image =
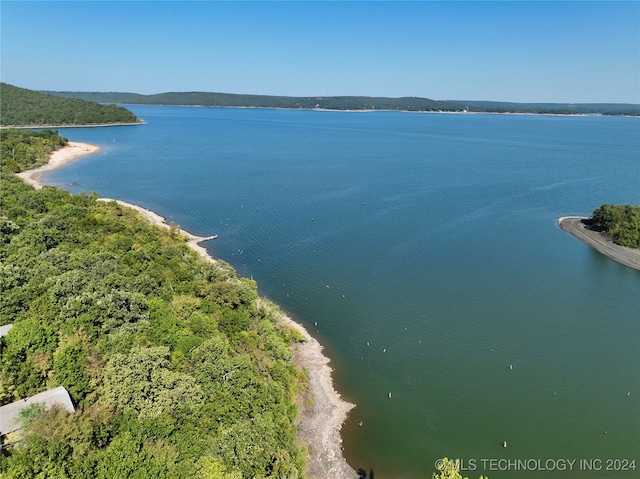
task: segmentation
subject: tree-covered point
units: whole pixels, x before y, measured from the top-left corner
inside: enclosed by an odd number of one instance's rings
[[[48,162],[50,154],[57,149],[67,144],[67,139],[58,135],[57,131],[47,130],[43,130],[39,132],[29,132],[21,130],[11,129],[2,129],[0,132],[0,143],[2,166],[3,170],[14,173],[44,165]]]
[[[225,262],[210,263],[199,258],[177,233],[156,227],[132,210],[116,204],[96,201],[97,194],[73,195],[50,186],[36,191],[11,174],[31,162],[28,152],[32,141],[41,142],[43,135],[31,132],[10,133],[3,136],[0,184],[0,323],[14,326],[0,341],[0,401],[3,405],[58,386],[67,388],[76,407],[75,414],[56,408],[31,413],[20,434],[2,453],[0,475],[5,478],[105,478],[128,477],[234,479],[239,478],[304,478],[304,459],[296,437],[294,396],[302,376],[292,363],[290,345],[295,335],[284,326],[276,306],[258,298],[255,282],[239,277]],[[53,143],[63,144],[65,140],[58,137]],[[10,137],[11,148],[3,145]]]
[[[592,227],[600,231],[607,237],[617,244],[626,247],[640,249],[640,206],[603,204],[593,212],[592,219]]]
[[[0,100],[1,104],[0,121],[0,126],[46,126],[53,125],[57,126],[135,123],[141,122],[132,112],[123,107],[112,105],[103,105],[95,102],[58,96],[16,87],[5,83],[0,83]]]

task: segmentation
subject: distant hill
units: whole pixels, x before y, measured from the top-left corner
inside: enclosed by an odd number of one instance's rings
[[[106,92],[46,92],[50,94],[104,103],[158,105],[208,106],[213,107],[241,107],[303,109],[366,110],[435,111],[460,112],[521,113],[556,114],[591,114],[640,116],[640,104],[573,104],[549,103],[517,103],[478,101],[460,101],[456,100],[442,101],[416,97],[389,98],[385,97],[343,96],[315,97],[297,97],[235,94],[208,92],[171,92],[149,95],[130,93]]]
[[[205,92],[170,92],[151,95],[144,95],[132,93],[96,92],[46,92],[51,94],[105,103],[106,102],[126,104],[170,105],[225,107],[245,107],[299,109],[373,110],[371,109],[386,110],[430,111],[460,111],[464,110],[464,105],[453,102],[445,102],[413,97],[401,98],[370,97],[358,96],[318,97],[298,97],[236,94]]]
[[[640,116],[640,104],[593,103],[566,104],[562,103],[519,103],[503,102],[481,101],[465,101],[464,104],[467,105],[470,111],[479,111],[499,113],[524,113],[547,114],[590,114],[613,115]]]
[[[52,95],[41,92],[25,89],[4,83],[0,83],[0,125],[21,127],[26,126],[62,126],[136,123],[141,122],[132,112],[123,107],[112,105],[102,105],[95,102],[72,98],[64,98],[58,95]]]

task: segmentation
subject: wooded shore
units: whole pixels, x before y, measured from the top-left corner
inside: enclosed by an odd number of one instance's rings
[[[312,479],[325,479],[329,477],[336,479],[354,479],[358,477],[354,469],[349,466],[342,454],[340,431],[348,413],[355,405],[344,401],[333,386],[332,369],[329,365],[330,359],[323,354],[323,348],[317,340],[311,336],[305,328],[285,315],[281,315],[280,321],[298,331],[305,341],[294,346],[294,362],[299,369],[307,371],[308,385],[304,398],[300,397],[298,401],[298,418],[299,442],[308,449],[307,466],[307,478]],[[57,150],[51,154],[49,163],[38,168],[27,170],[17,174],[21,178],[36,189],[41,189],[44,185],[40,180],[40,173],[64,166],[70,162],[99,151],[98,146],[85,143],[69,142],[66,146]],[[135,204],[108,198],[101,198],[97,201],[108,202],[114,201],[123,206],[131,208],[137,211],[153,224],[168,229],[172,227],[161,215]],[[187,244],[204,260],[214,262],[216,261],[200,243],[214,239],[217,235],[203,237],[195,235],[181,229],[181,233],[187,235]]]

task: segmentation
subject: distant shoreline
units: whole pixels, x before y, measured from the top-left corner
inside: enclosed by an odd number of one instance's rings
[[[262,108],[334,111],[396,111],[419,112],[523,114],[562,115],[583,115],[640,116],[640,104],[630,103],[565,103],[543,102],[510,102],[462,99],[464,100],[435,100],[431,98],[411,96],[393,97],[353,95],[313,95],[299,96],[212,92],[208,91],[179,91],[150,94],[115,92],[45,91],[46,93],[64,97],[81,99],[95,102],[121,105],[178,106],[238,108]]]
[[[299,410],[298,414],[299,432],[298,437],[300,444],[306,446],[309,453],[307,460],[307,478],[312,479],[357,479],[357,473],[347,462],[342,453],[341,428],[349,412],[355,405],[344,400],[333,386],[332,369],[329,365],[330,359],[322,353],[323,347],[304,327],[282,313],[278,319],[298,331],[305,338],[304,342],[293,346],[293,361],[298,368],[308,372],[308,401],[298,399]],[[40,181],[40,174],[44,171],[50,171],[65,165],[72,161],[100,150],[100,146],[70,141],[66,146],[51,153],[49,163],[37,168],[15,174],[36,189],[40,189],[44,186]],[[99,198],[98,201],[105,202],[114,201],[122,206],[129,207],[137,211],[153,224],[165,228],[171,228],[164,217],[150,210],[128,202],[107,198]],[[218,236],[199,237],[181,229],[188,237],[187,245],[203,259],[215,263],[216,261],[200,243],[214,239]]]
[[[349,113],[397,112],[401,113],[424,114],[479,115],[507,115],[530,116],[571,117],[591,117],[595,116],[602,117],[636,118],[640,119],[639,115],[591,113],[560,113],[493,111],[469,111],[447,110],[418,110],[396,109],[342,109],[320,108],[301,108],[269,106],[213,105],[171,104],[124,103],[119,104],[125,106],[158,107],[206,108],[252,109],[291,111],[307,111]],[[54,128],[52,127],[21,127],[24,128]],[[115,125],[86,125],[89,126],[117,126]],[[130,125],[136,125],[142,123],[130,123]],[[71,125],[67,127],[75,127]]]
[[[602,254],[612,259],[621,264],[640,271],[640,250],[625,247],[616,244],[606,238],[599,232],[588,229],[583,221],[591,218],[582,216],[566,216],[558,219],[558,225],[564,231],[590,246]]]
[[[0,129],[50,129],[73,128],[86,128],[103,127],[126,126],[131,126],[147,124],[144,120],[139,122],[117,123],[91,124],[86,124],[70,125],[66,124],[60,125],[6,125],[0,126]]]

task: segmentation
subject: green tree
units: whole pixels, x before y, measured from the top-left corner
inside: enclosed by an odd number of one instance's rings
[[[227,472],[227,469],[221,459],[210,456],[202,456],[196,463],[197,478],[202,479],[242,479],[242,474],[238,471],[230,472],[232,473]]]
[[[11,174],[41,161],[65,140],[53,132],[1,131],[0,209],[0,324],[14,324],[10,332],[0,340],[0,400],[3,405],[63,384],[76,402],[75,414],[53,407],[26,425],[21,445],[4,450],[0,471],[2,477],[82,478],[89,477],[171,477],[176,478],[218,476],[228,479],[256,477],[292,479],[303,476],[304,458],[296,440],[294,395],[298,377],[287,346],[296,338],[283,328],[279,313],[258,297],[255,282],[238,278],[232,267],[221,261],[206,263],[185,245],[183,238],[172,238],[170,232],[153,226],[138,213],[115,203],[96,202],[97,195],[73,195],[50,186],[36,191]]]
[[[432,479],[468,479],[467,477],[463,477],[460,472],[459,460],[451,460],[445,457],[437,461],[438,471],[432,475]],[[480,476],[480,479],[489,479],[484,476]]]
[[[593,212],[592,219],[593,226],[614,242],[619,245],[637,249],[640,249],[640,206],[603,204]]]
[[[190,375],[170,370],[169,349],[165,347],[158,347],[148,348],[136,347],[127,354],[115,354],[108,362],[104,369],[104,400],[110,405],[116,408],[135,411],[140,419],[151,419],[163,413],[169,413],[197,408],[202,400],[202,393],[200,387]]]
[[[70,394],[75,404],[81,403],[84,399],[87,393],[91,391],[90,376],[87,371],[88,363],[88,340],[80,335],[76,335],[66,344],[62,343],[53,356],[53,369],[56,382],[66,388]]]
[[[0,118],[0,124],[4,126],[59,125],[107,124],[114,123],[136,123],[140,121],[130,110],[114,105],[102,105],[96,102],[61,97],[17,87],[4,83],[0,83],[0,92],[2,96],[2,112]]]

